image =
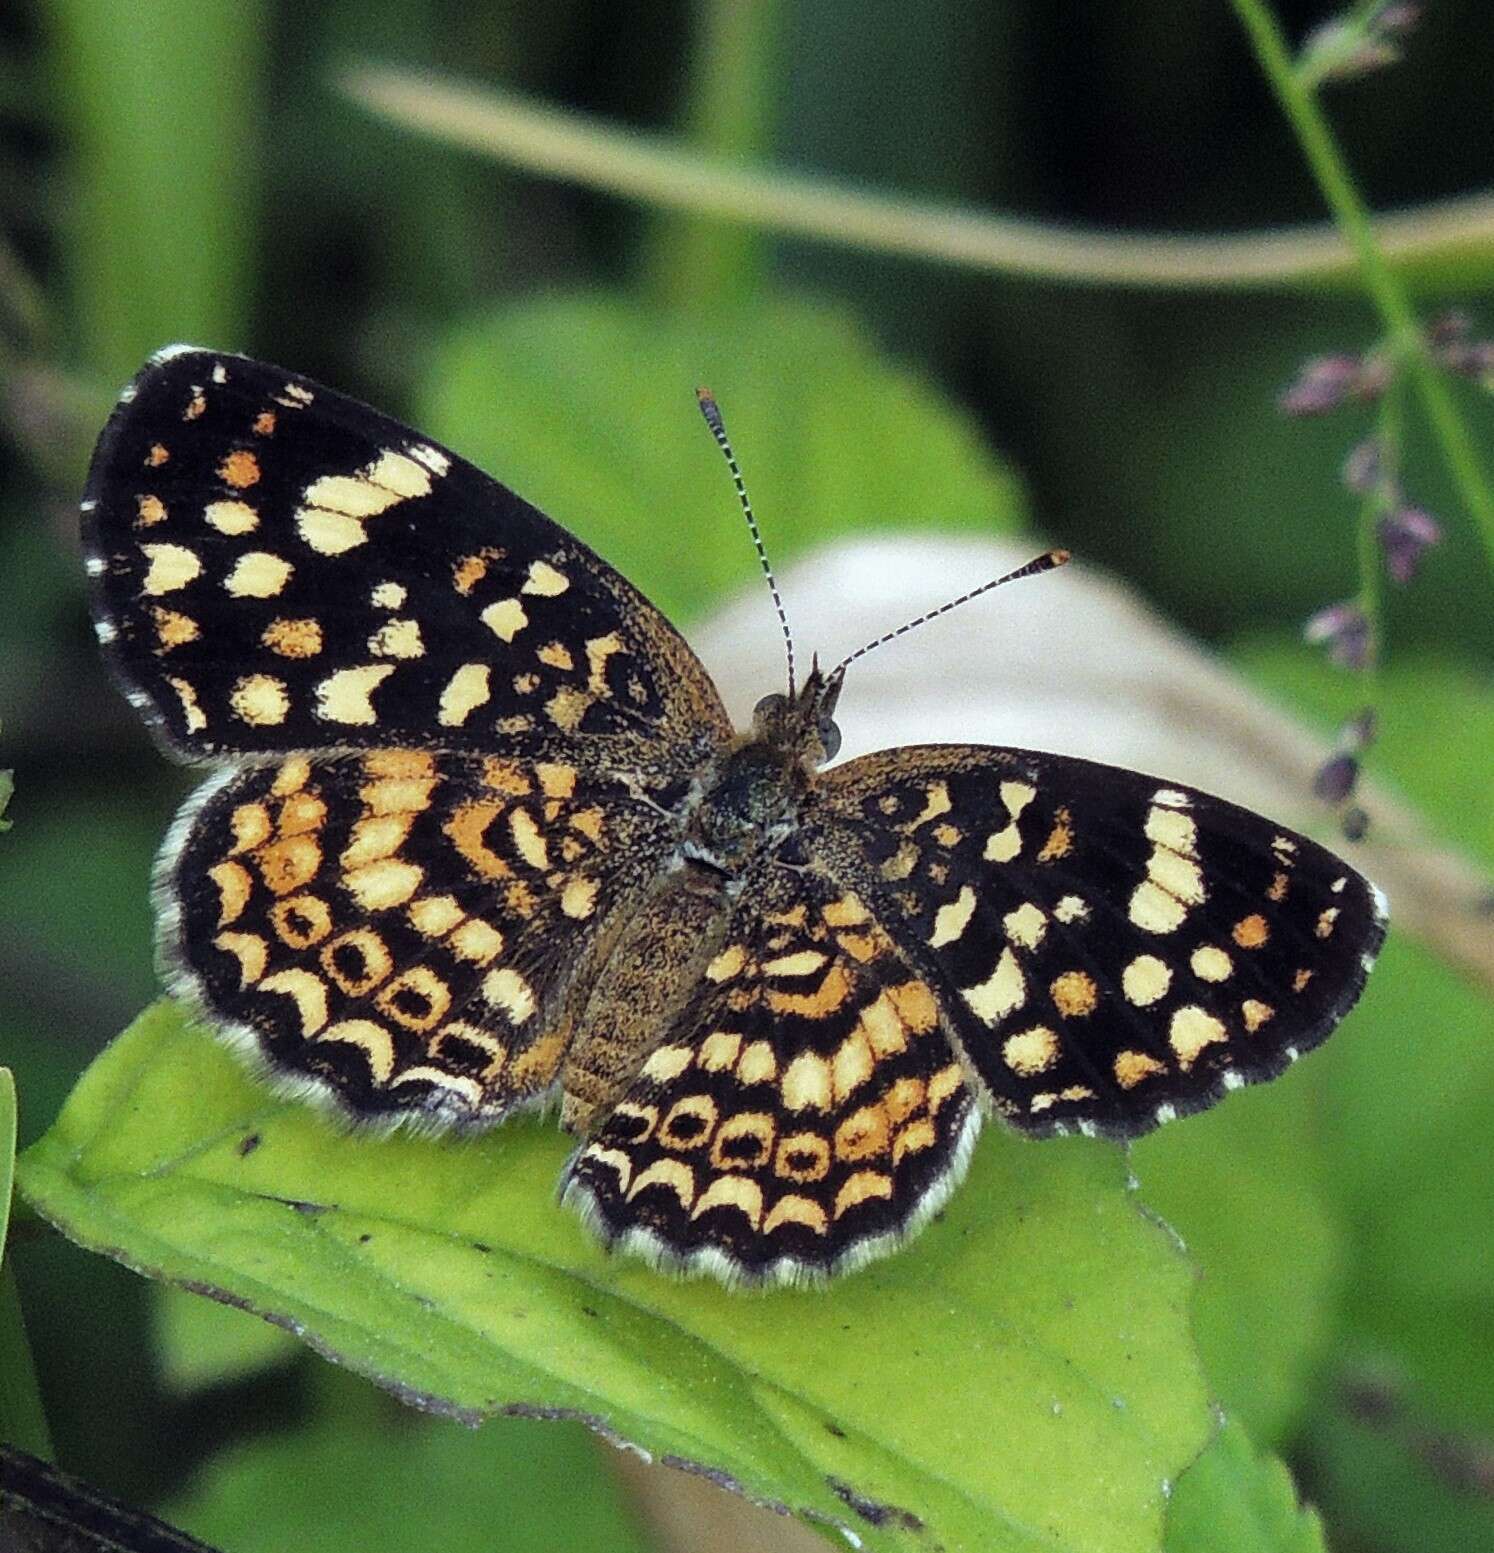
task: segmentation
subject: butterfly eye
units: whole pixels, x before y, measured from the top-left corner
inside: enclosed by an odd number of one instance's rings
[[[819,721],[817,730],[825,752],[825,760],[834,759],[841,747],[842,737],[837,724],[829,718],[824,718]]]
[[[761,698],[754,708],[754,718],[760,718],[780,709],[787,703],[787,697],[780,693],[772,693]]]

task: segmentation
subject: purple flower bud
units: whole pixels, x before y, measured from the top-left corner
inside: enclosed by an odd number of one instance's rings
[[[1370,822],[1368,813],[1361,807],[1355,806],[1344,812],[1340,822],[1342,833],[1349,841],[1361,841],[1368,832]]]
[[[1373,707],[1364,707],[1343,725],[1339,733],[1339,744],[1352,753],[1362,753],[1373,743],[1377,733],[1378,721],[1377,714]]]
[[[1414,577],[1423,552],[1443,538],[1440,526],[1425,510],[1416,507],[1404,506],[1381,518],[1377,527],[1377,534],[1388,574],[1399,584],[1406,585]]]
[[[1318,798],[1330,804],[1337,805],[1349,797],[1355,787],[1359,772],[1359,762],[1353,755],[1341,753],[1331,757],[1321,765],[1315,774],[1313,782],[1313,791]]]
[[[1434,318],[1426,327],[1426,338],[1433,349],[1439,351],[1451,346],[1462,345],[1467,339],[1471,330],[1471,322],[1468,315],[1457,309],[1450,309]]]
[[[1446,368],[1479,384],[1486,389],[1494,390],[1494,341],[1482,340],[1456,343],[1438,350],[1437,358]]]
[[[1386,6],[1374,20],[1375,31],[1389,35],[1404,35],[1419,23],[1422,9],[1422,5],[1411,0],[1402,0],[1402,2]]]
[[[1349,491],[1357,495],[1368,495],[1379,489],[1383,476],[1382,448],[1379,438],[1372,436],[1363,439],[1351,448],[1342,468],[1342,481]]]
[[[1369,663],[1372,647],[1372,633],[1369,619],[1357,604],[1345,602],[1326,607],[1311,617],[1304,626],[1304,636],[1307,642],[1326,645],[1331,660],[1351,669],[1362,669]]]
[[[1357,392],[1364,367],[1363,358],[1348,353],[1310,359],[1302,365],[1295,380],[1278,398],[1278,407],[1283,413],[1297,417],[1322,414],[1337,408]]]

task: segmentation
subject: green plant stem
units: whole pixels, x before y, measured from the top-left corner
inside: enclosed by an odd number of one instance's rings
[[[1359,196],[1314,94],[1300,79],[1277,20],[1266,0],[1231,0],[1258,58],[1294,131],[1314,177],[1343,234],[1356,253],[1364,283],[1385,324],[1395,366],[1409,373],[1460,495],[1479,529],[1492,570],[1494,566],[1494,498],[1471,436],[1428,345],[1405,291],[1377,244],[1368,210]]]
[[[14,1081],[9,1069],[0,1066],[0,1441],[20,1446],[35,1455],[51,1458],[51,1442],[25,1332],[13,1270],[5,1255],[12,1190],[16,1132],[16,1102]]]
[[[0,1441],[18,1446],[35,1456],[53,1460],[53,1449],[26,1334],[13,1270],[8,1263],[0,1268]]]
[[[775,51],[782,7],[773,0],[743,6],[732,0],[696,0],[694,36],[682,123],[688,142],[702,152],[739,161],[762,156],[767,148],[774,101]],[[651,286],[659,300],[669,306],[717,307],[741,300],[759,289],[766,258],[762,233],[748,226],[705,216],[685,218],[665,216],[655,219],[650,258]]]
[[[697,152],[672,137],[644,134],[589,115],[558,109],[510,91],[373,65],[345,70],[337,83],[353,101],[391,121],[514,167],[661,209],[682,211],[881,254],[893,254],[985,272],[1030,277],[1048,283],[1239,290],[1290,285],[1341,286],[1355,275],[1353,252],[1330,223],[1230,236],[1159,236],[1050,224],[945,201],[910,200],[841,180]],[[1494,235],[1494,196],[1486,193],[1421,205],[1375,219],[1381,250],[1405,265],[1429,269],[1487,250]]]

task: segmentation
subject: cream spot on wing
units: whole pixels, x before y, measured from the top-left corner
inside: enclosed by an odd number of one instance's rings
[[[319,682],[315,688],[316,714],[321,719],[344,724],[370,726],[378,721],[370,699],[371,692],[395,669],[392,664],[355,667],[338,671]]]
[[[746,1045],[737,1064],[737,1076],[744,1085],[748,1085],[773,1081],[777,1076],[777,1062],[771,1043],[765,1040],[758,1040]]]
[[[1059,922],[1067,925],[1077,921],[1084,921],[1089,915],[1089,907],[1083,899],[1075,895],[1066,895],[1059,900],[1054,909],[1053,915]]]
[[[1198,863],[1171,850],[1158,847],[1148,859],[1148,872],[1150,879],[1186,906],[1200,905],[1205,898],[1202,873]]]
[[[827,963],[828,957],[824,952],[812,949],[805,949],[778,957],[763,964],[762,969],[765,974],[777,977],[800,977],[814,974]]]
[[[755,1231],[762,1217],[763,1195],[761,1187],[748,1177],[737,1175],[724,1175],[714,1178],[700,1196],[691,1213],[692,1220],[708,1211],[720,1208],[732,1208],[744,1215]]]
[[[360,1047],[367,1057],[372,1075],[376,1083],[387,1084],[394,1070],[395,1058],[392,1035],[384,1026],[367,1019],[339,1020],[316,1035],[317,1042],[339,1042]]]
[[[909,828],[915,829],[951,811],[952,805],[947,783],[941,779],[926,784],[924,807],[918,816],[910,822]]]
[[[464,919],[465,914],[454,896],[427,896],[411,902],[407,914],[413,926],[425,936],[440,937],[446,935]]]
[[[1046,1026],[1037,1026],[1009,1037],[1003,1044],[1001,1053],[1008,1068],[1024,1077],[1034,1076],[1046,1070],[1056,1062],[1059,1054],[1059,1043],[1055,1032]]]
[[[583,878],[573,878],[563,888],[560,903],[562,912],[567,916],[577,920],[585,920],[593,913],[598,892],[597,880]]]
[[[564,593],[569,587],[569,579],[549,563],[541,560],[530,563],[527,579],[520,589],[522,593],[547,597],[553,597]]]
[[[198,701],[194,687],[184,679],[168,676],[166,681],[176,693],[182,707],[186,733],[197,733],[206,726],[207,720]]]
[[[547,666],[568,672],[574,668],[574,659],[566,646],[557,640],[548,643],[538,649],[536,653],[537,659]]]
[[[1334,929],[1334,925],[1340,913],[1340,909],[1336,907],[1330,907],[1320,913],[1315,926],[1315,935],[1322,940],[1330,937]]]
[[[365,911],[383,910],[402,904],[411,898],[422,882],[424,870],[416,864],[390,857],[378,860],[344,874],[341,882]]]
[[[976,897],[972,888],[967,885],[962,888],[954,901],[941,906],[936,913],[933,929],[928,941],[931,947],[939,948],[960,938],[973,915],[976,905]]]
[[[488,665],[480,663],[469,663],[461,666],[455,671],[441,692],[438,705],[437,720],[442,726],[460,727],[474,710],[490,699],[490,670]]]
[[[999,786],[1000,795],[1008,811],[1009,823],[1000,831],[993,833],[987,840],[983,855],[987,861],[1009,862],[1020,853],[1021,839],[1017,821],[1021,813],[1036,796],[1036,790],[1028,783],[1016,781],[1004,781]]]
[[[1024,949],[1034,950],[1039,947],[1046,933],[1047,921],[1044,912],[1033,903],[1029,902],[1004,915],[1003,926],[1009,940]]]
[[[313,1036],[327,1024],[328,1014],[327,987],[320,977],[311,972],[299,969],[291,969],[275,973],[260,980],[257,985],[259,991],[277,993],[290,998],[295,1005],[300,1019],[302,1037]]]
[[[815,1233],[822,1235],[828,1232],[828,1219],[823,1209],[811,1199],[795,1194],[787,1194],[777,1200],[763,1221],[762,1232],[766,1236],[785,1224],[797,1224],[805,1226]]]
[[[377,607],[392,609],[402,607],[406,601],[407,593],[405,586],[393,581],[385,581],[376,585],[371,591],[370,600]]]
[[[1256,999],[1246,999],[1240,1007],[1247,1032],[1254,1033],[1272,1017],[1275,1011],[1272,1006]]]
[[[605,697],[611,694],[606,679],[606,664],[609,657],[624,650],[621,638],[614,632],[600,637],[587,640],[585,645],[588,661],[588,689],[593,696]]]
[[[712,1031],[701,1044],[697,1064],[707,1071],[727,1071],[737,1062],[741,1050],[742,1038],[738,1032]]]
[[[784,1072],[781,1085],[782,1100],[787,1109],[794,1111],[808,1109],[829,1110],[832,1094],[832,1077],[829,1063],[825,1058],[814,1052],[802,1052],[792,1061]]]
[[[288,714],[290,705],[288,691],[284,682],[270,675],[256,674],[240,677],[230,695],[230,706],[239,719],[253,727],[274,726],[283,722]]]
[[[268,946],[264,938],[254,934],[225,932],[217,935],[212,941],[215,948],[232,955],[239,961],[240,987],[247,987],[257,982],[264,973],[268,959]]]
[[[1223,1022],[1196,1005],[1186,1005],[1175,1012],[1170,1020],[1168,1040],[1184,1072],[1189,1070],[1202,1050],[1209,1044],[1225,1041],[1228,1037]]]
[[[411,447],[409,454],[386,450],[366,473],[369,480],[392,491],[398,499],[411,499],[429,495],[432,488],[432,475],[443,475],[449,467],[449,461],[435,449],[426,445]]]
[[[994,970],[985,981],[975,986],[962,989],[961,994],[973,1012],[987,1025],[993,1025],[1024,1004],[1026,997],[1026,984],[1020,967],[1011,949],[1007,947],[1003,949]]]
[[[487,965],[502,951],[505,941],[502,934],[488,923],[476,918],[469,918],[450,934],[449,942],[454,952],[462,958],[480,965]]]
[[[533,1014],[536,1006],[533,991],[528,982],[516,971],[510,968],[502,968],[488,974],[484,979],[482,987],[484,997],[507,1014],[514,1024],[521,1024]]]
[[[1161,934],[1175,931],[1186,917],[1187,907],[1175,895],[1149,878],[1135,888],[1129,903],[1128,914],[1131,923],[1143,931]]]
[[[1174,808],[1154,807],[1149,810],[1144,833],[1153,843],[1189,857],[1196,856],[1197,827],[1193,817]]]
[[[528,617],[518,598],[508,598],[489,605],[481,613],[479,617],[504,643],[511,643],[516,635],[528,624]]]
[[[831,1062],[833,1092],[837,1103],[842,1101],[861,1084],[872,1076],[875,1066],[875,1059],[867,1036],[858,1028],[845,1038],[832,1057]]]
[[[688,1208],[692,1203],[695,1192],[693,1171],[683,1161],[672,1158],[657,1159],[638,1175],[628,1190],[628,1197],[630,1201],[650,1187],[664,1187],[673,1193],[682,1207]]]
[[[368,535],[362,523],[355,517],[343,513],[312,507],[299,510],[296,516],[296,529],[303,541],[320,555],[329,556],[340,555],[366,542]]]
[[[1174,789],[1160,788],[1152,796],[1152,803],[1172,808],[1189,808],[1191,801],[1187,794]]]
[[[522,859],[533,868],[542,871],[548,867],[549,860],[547,844],[534,818],[527,810],[516,808],[510,812],[509,826],[516,850]]]
[[[1128,1002],[1139,1007],[1149,1006],[1162,998],[1169,988],[1172,974],[1169,966],[1155,955],[1143,954],[1130,961],[1122,975],[1122,990]]]
[[[417,620],[404,618],[387,622],[368,639],[368,650],[376,656],[410,659],[423,657],[425,650]]]
[[[238,536],[251,532],[258,526],[259,518],[255,509],[245,502],[234,500],[224,500],[208,503],[204,509],[203,518],[212,527],[225,535]]]
[[[557,691],[545,704],[545,710],[551,721],[564,732],[571,733],[578,728],[592,699],[586,692],[567,686]]]
[[[1189,962],[1193,973],[1202,980],[1210,982],[1222,982],[1229,977],[1233,969],[1233,964],[1228,954],[1216,946],[1202,946],[1193,952]]]
[[[240,556],[232,569],[224,580],[223,587],[234,597],[268,598],[278,595],[284,588],[294,570],[292,564],[279,556],[264,551],[250,551]]]
[[[664,1045],[655,1049],[643,1064],[641,1071],[642,1076],[659,1083],[669,1082],[680,1075],[689,1067],[693,1057],[691,1047],[680,1045]]]
[[[223,862],[210,868],[207,873],[219,891],[220,900],[218,926],[224,927],[236,920],[243,913],[252,892],[252,879],[247,869],[235,862]]]
[[[746,963],[747,957],[744,947],[739,944],[734,944],[719,952],[706,966],[704,974],[709,980],[719,983],[729,980],[739,975]]]
[[[140,547],[148,562],[148,569],[141,585],[143,593],[150,595],[161,595],[184,587],[202,573],[202,562],[195,552],[183,546],[169,543],[143,543]]]
[[[834,1207],[834,1216],[838,1219],[853,1208],[873,1198],[892,1198],[892,1181],[889,1175],[879,1171],[863,1170],[854,1173],[844,1182],[838,1191]]]

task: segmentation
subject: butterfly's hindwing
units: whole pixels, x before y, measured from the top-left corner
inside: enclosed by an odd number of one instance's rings
[[[820,875],[774,867],[744,891],[723,947],[625,1095],[571,1162],[564,1189],[602,1236],[674,1269],[706,1268],[731,1281],[792,1281],[825,1277],[888,1249],[936,1210],[962,1175],[980,1118],[960,1064],[942,1031],[934,991],[901,957],[862,899]]]
[[[127,391],[98,444],[84,502],[84,541],[99,632],[126,690],[172,748],[190,755],[413,743],[429,748],[485,748],[533,737],[660,734],[705,749],[731,731],[713,686],[676,631],[634,588],[572,536],[483,472],[376,411],[296,375],[232,355],[181,349],[155,358]]]
[[[564,1057],[576,1000],[586,991],[590,954],[609,921],[658,870],[663,852],[659,815],[612,783],[563,763],[393,749],[257,764],[201,789],[163,855],[158,883],[164,956],[182,990],[284,1085],[328,1097],[352,1116],[428,1118],[433,1125],[487,1125],[552,1089]]]
[[[816,815],[823,849],[845,860],[901,949],[931,977],[952,1031],[1004,1118],[1037,1134],[1073,1127],[1126,1137],[1212,1103],[1226,1088],[1269,1078],[1323,1039],[1355,1001],[1384,933],[1383,904],[1368,881],[1317,844],[1221,799],[1128,771],[1037,752],[926,746],[866,757],[826,774]]]

